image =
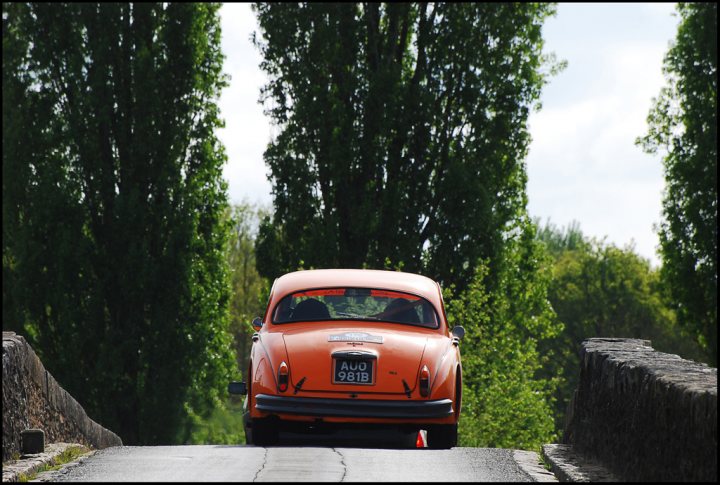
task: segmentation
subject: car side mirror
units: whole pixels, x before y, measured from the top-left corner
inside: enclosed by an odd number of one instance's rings
[[[256,330],[260,330],[261,326],[262,328],[263,323],[260,317],[256,317],[252,322],[252,327]]]
[[[245,382],[230,382],[228,385],[228,392],[231,394],[247,395],[247,386]]]
[[[465,335],[465,331],[463,327],[459,325],[458,325],[454,327],[453,328],[451,332],[454,337],[458,339],[462,339]]]

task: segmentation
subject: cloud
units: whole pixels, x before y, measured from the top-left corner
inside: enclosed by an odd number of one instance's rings
[[[220,11],[222,26],[222,49],[226,57],[223,70],[231,77],[229,86],[224,89],[219,102],[222,117],[226,124],[225,128],[218,131],[218,136],[225,146],[228,160],[224,168],[224,177],[228,181],[230,202],[239,202],[245,198],[252,202],[271,203],[271,186],[267,179],[267,169],[263,160],[263,153],[270,139],[271,132],[269,119],[263,114],[263,108],[258,102],[261,86],[266,83],[266,77],[259,67],[261,57],[257,49],[250,40],[251,33],[259,28],[248,3],[224,3]]]
[[[576,219],[586,235],[624,246],[634,241],[636,251],[657,266],[659,262],[656,252],[658,240],[653,227],[661,218],[661,200],[664,183],[661,161],[658,157],[645,154],[634,142],[648,130],[646,120],[652,101],[664,83],[661,67],[666,44],[644,40],[622,41],[609,40],[590,54],[586,53],[579,59],[570,59],[567,71],[550,83],[558,83],[543,96],[543,110],[532,114],[528,122],[533,140],[527,161],[529,209],[531,215],[564,226]]]

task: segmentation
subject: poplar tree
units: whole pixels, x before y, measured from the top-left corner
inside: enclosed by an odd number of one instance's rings
[[[465,446],[493,446],[537,449],[555,437],[551,409],[558,376],[537,377],[550,356],[538,353],[538,341],[554,338],[562,329],[546,299],[551,264],[535,237],[535,227],[527,215],[525,158],[530,140],[526,121],[548,76],[561,66],[542,54],[541,23],[555,11],[552,4],[508,3],[255,3],[261,34],[254,39],[263,57],[261,66],[270,79],[260,94],[277,132],[264,154],[273,188],[275,212],[260,225],[256,247],[257,269],[270,279],[299,267],[399,268],[438,279],[446,289],[448,319],[467,326],[468,333],[463,342],[464,389],[460,441]]]
[[[542,55],[541,25],[555,9],[551,4],[520,3],[504,4],[435,2],[431,3],[255,3],[261,34],[254,39],[263,56],[261,66],[270,79],[261,94],[278,132],[264,152],[273,188],[275,211],[260,227],[257,251],[258,269],[269,278],[300,267],[399,267],[463,287],[468,285],[481,258],[491,262],[490,278],[496,279],[505,241],[526,214],[526,174],[524,160],[530,140],[526,120],[548,75],[558,66]]]
[[[659,226],[660,252],[663,264],[662,275],[670,290],[672,304],[677,313],[680,324],[695,334],[699,343],[709,351],[712,365],[717,366],[717,282],[718,228],[717,223],[718,203],[717,180],[717,90],[718,86],[717,53],[717,3],[679,3],[677,8],[680,18],[676,39],[666,55],[663,68],[668,83],[655,100],[648,116],[649,131],[637,141],[649,153],[662,153],[666,185],[663,200],[663,219]]]
[[[227,312],[229,285],[224,253],[229,229],[222,216],[228,205],[221,169],[226,157],[214,131],[221,126],[216,99],[226,82],[222,72],[218,3],[3,3],[3,327],[22,329],[48,369],[100,424],[118,433],[126,444],[178,443],[186,437],[191,416],[207,413],[223,392],[234,366]]]

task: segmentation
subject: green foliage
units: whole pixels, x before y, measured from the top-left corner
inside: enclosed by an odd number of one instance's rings
[[[553,396],[559,383],[559,378],[541,376],[551,354],[541,354],[538,347],[541,343],[558,335],[563,327],[557,321],[545,297],[550,278],[550,262],[539,243],[533,240],[535,228],[527,221],[508,242],[504,253],[497,290],[491,293],[488,288],[489,266],[485,261],[479,265],[475,278],[466,290],[456,298],[450,298],[450,291],[446,294],[448,317],[453,325],[462,324],[467,331],[461,345],[464,387],[459,436],[461,446],[495,447],[537,450],[543,444],[553,442],[557,437],[552,415]]]
[[[235,370],[227,313],[229,290],[225,250],[229,228],[222,218],[227,205],[222,169],[226,156],[213,131],[221,126],[216,101],[224,84],[217,4],[3,3],[3,327],[23,330],[49,370],[96,420],[118,433],[126,444],[182,443],[192,415],[205,415],[219,400]]]
[[[186,444],[204,445],[205,444],[216,444],[236,445],[245,443],[245,436],[242,419],[242,402],[237,402],[234,398],[230,398],[214,408],[208,417],[203,418],[198,416],[193,416],[193,423],[192,430]]]
[[[236,355],[236,367],[241,372],[248,370],[251,344],[251,335],[255,332],[250,323],[254,317],[264,314],[269,294],[269,282],[260,276],[256,270],[254,244],[260,219],[267,213],[267,209],[243,201],[228,208],[224,215],[231,228],[225,255],[230,272],[231,292],[229,303],[230,313],[230,330]],[[242,420],[242,404],[240,399],[231,396],[217,402],[209,414],[197,415],[190,410],[191,423],[186,444],[237,444],[245,442]]]
[[[260,220],[269,211],[264,208],[254,206],[246,202],[232,206],[230,217],[233,225],[228,247],[227,258],[231,274],[230,321],[230,328],[234,338],[238,369],[245,370],[249,367],[250,337],[255,331],[250,324],[254,317],[263,316],[269,295],[269,282],[258,274],[256,267],[255,244],[257,230]]]
[[[303,260],[306,267],[383,268],[402,264],[405,271],[420,272],[461,289],[468,285],[480,257],[494,262],[503,249],[505,228],[523,218],[526,203],[524,158],[530,141],[525,121],[547,77],[555,67],[542,54],[541,24],[555,10],[551,4],[442,3],[341,3],[255,3],[262,39],[256,38],[270,82],[262,89],[267,111],[280,131],[264,153],[270,170],[276,211],[263,221],[259,232],[257,252],[259,273],[272,278],[298,267]]]
[[[596,337],[638,338],[650,340],[656,350],[678,354],[685,358],[707,361],[708,356],[677,325],[674,311],[669,306],[661,284],[659,271],[651,268],[649,261],[637,255],[632,247],[621,249],[603,241],[589,240],[582,234],[577,223],[572,224],[565,230],[559,229],[549,223],[538,232],[538,238],[555,257],[553,275],[547,296],[565,329],[557,338],[547,342],[543,348],[554,349],[556,357],[551,363],[550,374],[562,373],[564,379],[558,393],[555,414],[558,427],[562,427],[568,403],[577,385],[580,364],[578,354],[581,342],[587,338]]]
[[[543,226],[538,219],[533,222],[538,226],[537,239],[543,243],[548,253],[556,260],[568,251],[581,250],[589,250],[590,244],[584,236],[577,221],[572,221],[566,229],[557,227],[549,221]]]
[[[648,117],[649,132],[637,141],[647,153],[663,153],[666,185],[663,202],[664,219],[659,226],[660,250],[663,261],[662,275],[669,288],[679,323],[694,334],[701,345],[707,348],[711,357],[711,365],[717,366],[717,213],[718,209],[717,174],[717,3],[679,3],[677,7],[681,19],[676,39],[665,58],[664,67],[667,83],[655,100]]]

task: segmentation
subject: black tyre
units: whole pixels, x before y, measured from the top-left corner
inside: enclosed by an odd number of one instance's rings
[[[458,427],[457,423],[449,425],[436,425],[432,426],[427,429],[427,444],[430,449],[449,449],[457,445]]]
[[[244,422],[244,431],[246,443],[247,445],[251,445],[253,444],[252,435],[252,430],[248,423],[249,422]]]
[[[263,420],[254,420],[251,425],[250,436],[252,443],[257,446],[272,446],[277,444],[279,440],[279,431],[277,423],[273,420],[261,419]]]
[[[249,425],[250,418],[248,410],[248,402],[251,397],[247,396],[243,403],[243,410],[242,419],[244,434],[245,434],[246,444],[252,445],[252,436],[251,429]]]

